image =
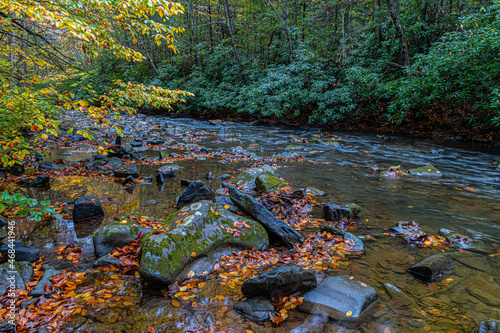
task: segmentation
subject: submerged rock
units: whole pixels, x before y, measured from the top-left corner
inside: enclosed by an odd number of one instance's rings
[[[242,293],[247,297],[261,296],[270,297],[268,298],[275,297],[282,295],[289,295],[299,291],[308,291],[317,286],[316,278],[313,272],[298,266],[281,266],[251,279],[247,280],[242,284],[241,289]]]
[[[428,165],[421,167],[407,170],[411,174],[409,175],[426,176],[442,176],[443,174],[435,167],[431,165]]]
[[[253,197],[239,190],[236,187],[228,185],[231,200],[233,201],[238,208],[258,221],[267,231],[271,237],[274,237],[291,247],[296,243],[301,243],[305,240],[299,233],[285,222],[276,218],[272,213]]]
[[[374,288],[363,283],[355,278],[351,279],[349,275],[344,275],[325,278],[317,288],[309,292],[304,295],[303,304],[298,307],[298,310],[312,314],[321,314],[329,316],[331,318],[343,321],[359,321],[371,307],[375,304],[376,298],[376,292]]]
[[[255,322],[262,322],[266,321],[271,320],[271,314],[274,313],[274,307],[270,301],[262,297],[258,297],[260,298],[255,298],[246,300],[235,304],[233,306],[234,311],[240,314],[245,318]]]
[[[215,197],[215,193],[212,189],[205,185],[202,181],[197,180],[190,183],[189,185],[182,193],[178,198],[177,203],[177,208],[179,209],[185,206],[198,201],[205,200],[213,200]]]
[[[346,249],[351,252],[363,252],[364,250],[364,245],[361,239],[349,232],[344,233],[344,240],[346,244]]]
[[[324,218],[329,221],[339,221],[344,217],[349,219],[357,217],[361,211],[361,209],[358,205],[351,203],[340,204],[336,204],[329,202],[324,204]]]
[[[449,275],[454,271],[455,267],[452,256],[446,253],[442,253],[427,258],[415,264],[407,270],[414,275],[415,275],[424,280],[433,281],[439,278]]]
[[[73,221],[78,222],[98,217],[104,216],[104,212],[101,205],[99,198],[93,195],[86,195],[79,198],[75,201],[73,212]]]
[[[139,273],[148,284],[154,288],[165,288],[187,272],[199,260],[207,258],[214,264],[214,254],[224,249],[250,249],[254,247],[261,250],[266,248],[269,242],[266,232],[257,222],[234,214],[228,211],[223,207],[207,200],[203,200],[182,208],[179,213],[171,215],[167,220],[167,224],[177,229],[160,234],[148,234],[142,238]],[[240,223],[241,228],[235,227]]]
[[[6,243],[1,246],[0,251],[5,260],[10,259],[9,255],[9,251],[14,254],[14,261],[25,261],[34,262],[38,260],[40,250],[26,245],[19,241],[12,242],[13,247],[9,246],[11,243]]]

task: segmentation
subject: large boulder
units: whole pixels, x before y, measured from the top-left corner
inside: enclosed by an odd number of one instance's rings
[[[267,175],[268,177],[275,176],[275,171],[271,166],[267,165],[263,165],[262,167],[251,168],[244,171],[235,177],[230,180],[242,188],[246,190],[255,190],[256,186],[256,178],[261,175]]]
[[[93,236],[93,240],[96,258],[102,257],[112,252],[116,248],[125,246],[134,239],[142,232],[147,233],[152,231],[154,229],[146,228],[126,217],[122,217],[119,221],[113,221],[98,229]]]
[[[182,193],[177,200],[177,208],[179,209],[185,206],[198,201],[205,200],[214,200],[215,196],[215,192],[201,181],[197,180],[189,184],[189,185]]]
[[[10,259],[9,254],[14,254],[14,261],[25,261],[34,262],[38,260],[40,250],[26,245],[19,241],[15,241],[12,243],[6,243],[1,246],[0,251],[5,260]]]
[[[299,291],[308,291],[316,287],[317,283],[316,278],[313,272],[298,266],[281,266],[244,282],[241,287],[241,291],[246,297],[263,296],[271,298],[286,294],[289,295]]]
[[[264,227],[271,237],[274,237],[291,247],[296,243],[301,243],[305,240],[300,234],[285,222],[276,218],[272,213],[253,197],[237,189],[236,187],[229,185],[228,187],[231,200],[235,203],[235,205],[245,213],[249,215],[259,222]]]
[[[40,172],[53,171],[57,171],[61,170],[61,166],[58,165],[52,162],[46,161],[44,161],[39,163],[38,169]]]
[[[329,202],[324,204],[324,219],[330,221],[339,221],[344,217],[349,219],[357,217],[361,211],[361,209],[358,205],[351,203],[340,204],[336,204]]]
[[[141,248],[139,274],[152,288],[165,288],[176,280],[182,277],[200,261],[208,258],[213,266],[218,259],[216,254],[228,249],[265,249],[268,245],[269,241],[265,230],[256,222],[229,212],[223,207],[207,200],[203,200],[184,207],[179,213],[171,215],[167,220],[167,224],[176,229],[163,233],[151,233],[143,237],[141,241]]]
[[[347,322],[355,322],[360,320],[376,301],[376,293],[375,289],[348,275],[344,275],[325,278],[317,288],[309,292],[304,295],[303,304],[298,307],[298,310],[312,314],[321,314],[329,316],[331,318]]]
[[[115,170],[114,171],[114,175],[115,177],[124,178],[130,176],[134,177],[138,177],[139,175],[137,165],[136,163],[129,163],[131,164],[126,164],[119,167]]]
[[[449,275],[454,271],[455,267],[452,256],[446,253],[440,253],[427,258],[415,264],[408,269],[409,272],[418,277],[424,280],[433,281],[439,278]]]
[[[73,212],[73,221],[77,222],[103,216],[104,214],[99,198],[93,195],[86,195],[79,198],[75,201]]]

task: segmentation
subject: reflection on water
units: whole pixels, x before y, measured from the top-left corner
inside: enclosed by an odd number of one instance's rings
[[[374,135],[343,133],[330,144],[313,143],[332,139],[310,131],[231,125],[231,133],[207,122],[184,119],[167,119],[171,132],[163,137],[172,137],[180,143],[184,140],[178,133],[195,130],[224,133],[222,137],[208,135],[197,144],[216,150],[239,146],[260,156],[268,156],[288,150],[301,153],[313,162],[297,162],[279,163],[283,167],[277,172],[295,188],[313,186],[328,193],[319,201],[354,202],[364,208],[354,234],[364,236],[366,253],[349,258],[349,266],[326,271],[326,275],[350,274],[377,289],[379,304],[371,320],[356,329],[348,329],[330,320],[325,329],[330,332],[447,332],[453,329],[465,332],[481,321],[500,318],[500,256],[494,255],[499,251],[500,237],[500,171],[496,170],[500,157],[491,153],[474,151],[459,147],[444,147],[427,141],[397,137],[381,140]],[[290,318],[276,328],[270,324],[258,325],[243,318],[230,309],[233,304],[243,298],[237,289],[229,289],[210,279],[190,303],[175,307],[156,292],[144,289],[142,299],[134,298],[135,306],[141,306],[140,310],[131,312],[127,308],[113,310],[113,315],[96,313],[75,321],[74,331],[145,331],[153,324],[161,332],[208,330],[216,328],[237,332],[248,329],[257,332],[287,332],[301,325],[308,316],[295,310],[290,312]],[[210,170],[216,179],[209,184],[215,191],[221,184],[217,177],[226,173],[232,173],[252,162],[221,163],[218,159],[209,158],[205,160],[181,161],[175,181],[166,184],[161,191],[155,184],[138,185],[131,191],[125,191],[122,185],[109,180],[78,177],[60,177],[53,180],[49,191],[24,190],[26,194],[39,199],[58,199],[93,194],[101,199],[106,214],[103,224],[112,218],[127,214],[143,214],[162,220],[175,211],[174,201],[184,188],[180,186],[180,178],[205,180],[205,176]],[[385,230],[401,220],[417,221],[426,233],[437,235],[440,228],[447,228],[470,237],[484,245],[480,252],[465,253],[447,249],[453,255],[456,269],[450,280],[430,285],[421,283],[405,271],[410,265],[437,252],[433,250],[411,247],[403,239],[384,235]],[[77,237],[72,221],[56,220],[38,224],[20,219],[21,235],[48,256],[49,264],[66,269],[79,270],[91,267],[93,251],[91,237]],[[407,169],[429,164],[436,166],[444,175],[439,178],[409,176],[401,179],[381,178],[374,165],[383,170],[395,165]],[[71,243],[83,247],[85,257],[77,267],[55,260],[53,253],[60,243]],[[47,160],[60,159],[75,160],[92,157],[93,151],[77,152],[73,149],[47,151]],[[405,292],[413,302],[392,298],[383,285],[388,282]],[[140,176],[155,176],[157,167],[140,165]],[[318,318],[309,318],[301,328],[318,329]],[[100,223],[87,225],[86,234]],[[157,151],[144,151],[151,156],[159,156]],[[71,150],[72,156],[61,155]],[[108,316],[117,319],[111,322]]]

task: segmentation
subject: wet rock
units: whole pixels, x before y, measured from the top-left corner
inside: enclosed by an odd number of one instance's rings
[[[75,202],[73,212],[73,221],[78,222],[98,217],[105,215],[104,214],[99,198],[93,195],[87,195],[78,198]]]
[[[255,322],[262,322],[266,321],[271,320],[271,314],[274,313],[274,307],[270,301],[264,298],[260,297],[247,300],[237,303],[233,305],[233,310],[240,314],[245,318]]]
[[[27,261],[15,261],[13,265],[17,271],[20,275],[24,283],[27,283],[33,277],[34,271],[31,262]]]
[[[329,320],[328,316],[321,314],[316,314],[312,315],[309,315],[306,319],[301,325],[290,331],[290,333],[322,333],[327,331],[325,327]]]
[[[139,273],[144,280],[153,288],[165,288],[187,272],[192,264],[206,256],[211,262],[218,257],[213,254],[223,249],[228,248],[241,250],[254,248],[265,249],[268,245],[269,240],[265,231],[257,222],[231,213],[219,205],[209,201],[203,200],[182,208],[180,212],[185,214],[172,214],[167,221],[168,226],[176,226],[174,230],[160,234],[148,234],[142,238]],[[250,228],[244,227],[238,233],[234,234],[225,228],[235,228],[235,222],[245,222]]]
[[[216,196],[215,198],[215,202],[220,205],[225,207],[228,210],[233,213],[241,212],[238,208],[228,196]]]
[[[130,175],[126,177],[122,183],[122,186],[125,186],[129,184],[135,184],[135,180],[134,180],[133,176]]]
[[[8,226],[8,222],[4,217],[0,215],[0,227],[4,227]]]
[[[223,181],[225,181],[231,178],[232,177],[228,174],[224,174],[224,175],[219,176],[219,179]]]
[[[296,243],[301,243],[305,240],[300,234],[285,222],[276,218],[272,213],[253,197],[237,189],[236,187],[228,185],[230,198],[238,208],[258,221],[263,226],[271,237],[274,237],[291,247]]]
[[[166,165],[162,167],[161,167],[158,169],[157,170],[158,173],[167,174],[172,171],[175,170],[180,169],[180,166],[176,165]]]
[[[101,160],[94,161],[88,162],[83,165],[87,170],[93,170],[98,168],[101,167],[107,163],[105,161],[101,159]]]
[[[11,250],[10,252],[14,252],[14,261],[25,261],[34,262],[38,260],[40,250],[26,245],[19,241],[15,241],[12,243],[7,243],[2,245],[0,249],[1,254],[6,260],[10,259],[9,254],[9,249]],[[9,244],[13,244],[13,247],[10,247]]]
[[[298,310],[312,314],[321,314],[329,316],[331,318],[347,322],[358,322],[376,302],[376,293],[374,288],[363,283],[355,278],[351,280],[349,275],[343,275],[325,278],[317,288],[309,292],[304,295],[303,304],[298,307]]]
[[[392,227],[390,230],[398,234],[401,234],[406,240],[423,236],[425,236],[425,234],[420,228],[418,224],[413,221],[410,222],[406,221],[402,221],[398,222],[396,227]]]
[[[267,165],[263,165],[262,167],[255,168],[251,168],[244,171],[232,179],[232,181],[240,186],[248,188],[250,190],[254,190],[256,186],[255,181],[257,177],[263,174],[266,174],[270,176],[275,176],[274,170],[271,166]]]
[[[384,283],[384,286],[387,292],[391,297],[392,298],[399,300],[401,303],[409,308],[414,308],[418,310],[420,313],[420,308],[414,300],[403,291],[398,288],[392,284],[390,283]]]
[[[58,165],[52,162],[44,161],[39,163],[38,169],[40,172],[53,171],[57,171],[61,170],[61,166]]]
[[[138,141],[133,141],[135,142],[131,142],[130,145],[133,147],[140,147],[144,144],[142,142]]]
[[[461,283],[463,284],[467,293],[478,300],[487,305],[496,308],[500,308],[500,291],[496,282],[490,277],[485,277],[478,275],[476,276],[472,276]]]
[[[45,266],[41,268],[44,272],[42,276],[37,284],[28,295],[36,297],[46,295],[45,288],[47,286],[51,287],[52,285],[50,278],[51,278],[61,273],[61,271],[57,271],[54,267],[50,266]]]
[[[182,186],[189,186],[192,182],[191,180],[183,179],[181,179],[180,184]]]
[[[26,290],[25,284],[20,274],[13,265],[11,266],[9,262],[0,265],[0,295],[4,294],[9,290],[11,285],[14,285],[14,287],[19,289]]]
[[[281,159],[286,159],[295,160],[297,159],[297,155],[294,154],[289,152],[285,152],[275,155],[276,158]]]
[[[0,171],[6,173],[11,174],[15,176],[21,176],[25,171],[24,165],[16,164],[7,168],[0,168]]]
[[[113,171],[119,168],[123,163],[120,158],[116,157],[113,157],[105,159],[105,166],[109,167]]]
[[[33,298],[27,299],[21,302],[20,307],[22,309],[27,308],[30,304],[37,303],[39,299],[40,298],[37,297]]]
[[[177,203],[177,208],[179,209],[185,206],[198,201],[205,200],[212,200],[215,198],[215,194],[213,190],[204,184],[202,181],[196,180],[191,183],[182,193],[178,198]]]
[[[500,331],[499,326],[499,322],[497,321],[491,321],[487,322],[483,322],[481,323],[475,328],[474,333],[499,333]]]
[[[110,266],[114,265],[118,265],[120,264],[120,260],[107,254],[103,256],[98,259],[93,263],[93,267]]]
[[[115,157],[120,158],[120,159],[130,155],[130,154],[123,146],[119,145],[108,147],[109,151],[107,155],[108,158]]]
[[[154,145],[160,145],[164,143],[165,141],[161,139],[154,139],[156,140],[151,140],[147,141],[147,144]]]
[[[364,245],[361,239],[360,239],[351,233],[347,231],[344,235],[344,240],[346,244],[346,249],[351,252],[363,252],[364,250]]]
[[[121,166],[114,171],[114,176],[119,178],[131,176],[135,178],[139,176],[137,165],[136,163],[129,163],[131,164],[126,164]]]
[[[251,279],[247,280],[242,284],[241,289],[242,293],[247,297],[264,296],[269,298],[284,295],[289,295],[299,291],[308,291],[317,286],[316,278],[313,272],[298,266],[281,266]]]
[[[10,323],[11,322],[5,321],[1,321],[0,324],[0,332],[10,332],[15,331],[16,327],[15,325]]]
[[[74,134],[71,138],[73,142],[77,142],[84,141],[85,139],[85,137],[81,134]]]
[[[255,181],[256,191],[259,192],[267,190],[268,191],[273,191],[278,189],[281,187],[286,186],[286,183],[275,176],[268,173],[263,173],[256,177]]]
[[[415,264],[408,269],[409,272],[424,280],[433,281],[439,278],[452,274],[455,268],[452,256],[450,254],[442,253],[427,258]]]
[[[121,136],[117,135],[119,136],[116,136],[115,143],[115,145],[121,146],[123,144],[123,140]]]
[[[425,165],[427,166],[411,169],[407,171],[411,174],[409,175],[426,176],[442,176],[443,174],[435,167],[431,165]]]
[[[30,183],[29,184],[30,187],[44,187],[49,185],[50,181],[50,177],[47,175],[40,175],[33,179],[32,179]]]
[[[113,221],[98,229],[92,237],[94,245],[96,258],[100,258],[110,253],[116,248],[125,246],[132,241],[142,232],[145,234],[154,230],[153,229],[143,228],[140,224],[133,222],[126,218],[123,218],[119,221]]]
[[[294,198],[301,199],[307,198],[307,193],[306,189],[302,188],[296,190],[292,193]]]
[[[324,218],[329,221],[339,221],[344,217],[348,219],[354,218],[358,216],[361,211],[361,209],[358,205],[351,203],[340,204],[336,204],[329,202],[324,204]]]

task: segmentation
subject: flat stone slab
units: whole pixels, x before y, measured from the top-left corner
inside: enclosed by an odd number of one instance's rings
[[[303,304],[298,307],[299,310],[311,314],[322,314],[334,319],[351,322],[358,321],[376,301],[376,292],[374,288],[365,284],[358,280],[346,275],[325,278],[317,288],[309,292],[304,295]]]
[[[256,298],[247,300],[237,303],[233,305],[233,310],[241,315],[245,318],[255,322],[262,322],[266,321],[271,320],[270,314],[274,313],[275,310],[274,307],[270,301],[262,297]]]

